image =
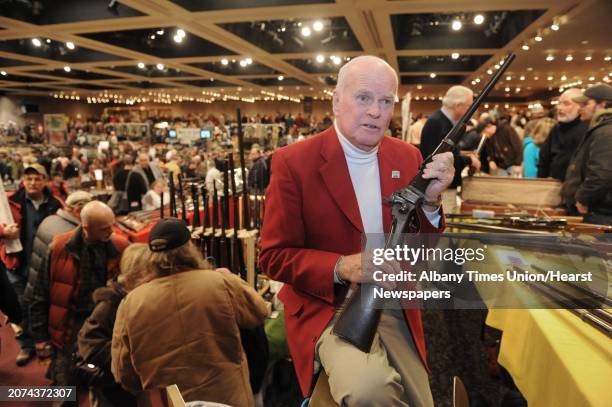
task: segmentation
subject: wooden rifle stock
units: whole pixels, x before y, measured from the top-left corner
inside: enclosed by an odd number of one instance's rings
[[[394,248],[404,240],[402,236],[409,224],[413,229],[418,230],[416,211],[422,204],[425,192],[431,180],[422,177],[425,165],[432,161],[433,156],[446,152],[451,151],[465,131],[466,124],[471,117],[514,59],[515,55],[511,52],[505,59],[500,68],[493,76],[463,116],[454,126],[430,156],[425,159],[409,185],[393,193],[389,201],[392,206],[393,219],[390,233],[384,248]],[[364,352],[369,353],[379,322],[384,300],[375,296],[376,284],[360,284],[356,289],[355,289],[338,318],[333,328],[333,333]]]

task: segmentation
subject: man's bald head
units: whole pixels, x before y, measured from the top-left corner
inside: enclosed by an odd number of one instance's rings
[[[115,221],[115,217],[113,211],[105,204],[99,201],[92,201],[84,206],[81,211],[81,222],[86,240],[91,243],[94,243],[109,240],[112,233],[112,227]]]
[[[576,119],[579,115],[580,108],[580,104],[571,99],[581,96],[583,92],[580,88],[571,88],[562,93],[562,94],[559,98],[559,102],[557,106],[557,120],[563,123],[567,123],[571,122]]]
[[[353,59],[340,69],[333,100],[333,107],[337,128],[348,141],[356,147],[365,151],[369,151],[376,147],[382,139],[391,119],[398,87],[398,77],[394,70],[382,59],[372,56],[361,56]]]
[[[362,56],[359,56],[352,59],[340,68],[337,80],[336,91],[342,90],[348,81],[353,81],[355,76],[363,75],[365,73],[374,71],[379,73],[384,71],[395,79],[395,91],[397,94],[398,79],[397,75],[393,68],[384,60],[378,57],[369,55]]]

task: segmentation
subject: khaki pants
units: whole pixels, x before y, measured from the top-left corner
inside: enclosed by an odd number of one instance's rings
[[[398,310],[384,310],[369,354],[361,351],[334,335],[331,330],[338,314],[324,331],[316,345],[316,357],[327,373],[332,397],[340,406],[397,407],[405,406],[416,407],[434,407],[427,373],[416,348],[402,311]]]

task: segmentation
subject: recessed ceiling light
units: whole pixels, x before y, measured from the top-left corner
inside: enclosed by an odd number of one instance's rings
[[[510,89],[511,88],[507,87],[503,90],[506,92],[510,92]]]
[[[253,62],[252,58],[248,57],[245,61],[246,61],[247,65],[251,65]]]
[[[160,63],[159,62],[156,66],[158,70],[162,70],[164,69],[164,65]]]
[[[455,52],[451,54],[451,58],[456,60],[457,59],[458,59],[460,55],[458,54],[460,53]]]
[[[592,56],[590,55],[589,55],[585,57],[585,61],[590,61],[592,60]]]
[[[480,83],[481,81],[481,79],[479,78],[477,78],[475,79],[476,83]]]
[[[181,37],[185,37],[186,35],[185,31],[181,29],[179,29],[176,31],[176,35],[180,36]]]
[[[313,29],[318,32],[322,30],[323,28],[323,24],[322,22],[317,20],[313,24]]]
[[[63,67],[65,68],[63,68],[65,72],[71,72],[71,68],[67,65],[65,66]]]
[[[283,75],[279,75],[278,78],[279,82],[280,81],[284,80],[284,76]]]
[[[142,62],[140,62],[137,64],[138,68],[143,69],[147,66]]]
[[[456,19],[452,21],[451,28],[455,31],[459,31],[462,27],[462,23],[460,20]]]
[[[486,74],[492,75],[493,73],[494,72],[490,69],[489,68],[486,72],[488,73]]]
[[[521,75],[519,78],[519,80],[524,81],[525,80],[525,76]]]
[[[604,61],[608,61],[612,60],[612,57],[610,56],[606,56],[604,59]]]
[[[164,29],[161,29],[155,32],[159,35],[163,35],[164,33]]]
[[[526,51],[528,51],[530,48],[528,44],[526,43],[525,43],[522,45],[522,49]]]
[[[72,50],[76,49],[75,48],[75,46],[73,42],[66,42],[67,49],[68,48]]]
[[[534,80],[537,80],[535,81],[539,80],[539,76],[534,76]]]
[[[148,37],[152,40],[153,40],[157,37],[155,36],[157,35],[153,34]]]
[[[435,78],[436,77],[436,73],[430,73],[430,78]]]
[[[506,80],[509,81],[513,78],[509,75],[510,76],[506,76]]]
[[[567,62],[568,60],[568,62],[573,60],[573,56],[570,54],[571,55],[567,55],[565,59]]]
[[[7,75],[7,72],[5,71],[0,71],[0,75],[5,76]]]
[[[417,85],[417,89],[421,90],[422,89],[422,85],[418,84],[420,85]]]
[[[301,35],[304,37],[309,37],[311,34],[311,29],[307,26],[303,26],[301,30]]]
[[[325,57],[321,54],[320,54],[316,56],[316,61],[319,63],[323,63],[325,59]]]
[[[41,39],[35,38],[34,38],[31,40],[33,45],[37,47],[40,47],[42,44],[40,40]]]
[[[247,60],[240,60],[239,65],[242,67],[246,67],[248,65],[246,61]]]
[[[593,81],[596,79],[594,78],[596,77],[592,76],[588,78],[589,81]]]
[[[50,44],[51,42],[51,40],[47,38],[46,41],[46,43]]]
[[[549,55],[546,57],[546,61],[552,61],[554,60],[554,56],[553,55]]]
[[[221,60],[221,64],[225,66],[229,64],[229,63],[228,59],[224,58]]]
[[[537,42],[541,42],[543,39],[541,35],[539,34],[537,34],[534,38],[535,41]]]
[[[567,79],[566,75],[562,75],[564,76],[561,76],[560,80],[562,81],[566,81]]]
[[[560,27],[559,26],[556,22],[552,24],[550,28],[554,31],[558,31]]]
[[[547,79],[549,81],[551,81],[555,78],[552,76],[548,76]]]
[[[478,14],[476,15],[475,15],[473,20],[475,24],[479,25],[483,23],[484,21],[484,16],[482,14]]]

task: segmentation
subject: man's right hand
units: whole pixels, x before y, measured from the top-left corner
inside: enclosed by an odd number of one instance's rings
[[[372,263],[372,257],[367,252],[344,256],[337,271],[339,278],[351,283],[369,283],[374,282],[382,287],[389,289],[395,288],[395,283],[387,281],[384,282],[374,281],[373,274],[375,271],[380,270],[388,274],[395,274],[401,272],[401,266],[396,262],[391,262],[385,261],[381,266],[377,266]],[[367,267],[362,267],[363,264]]]
[[[3,236],[3,238],[10,239],[15,239],[19,238],[20,234],[20,232],[19,227],[15,224],[11,224],[13,225],[8,225],[4,227]]]

